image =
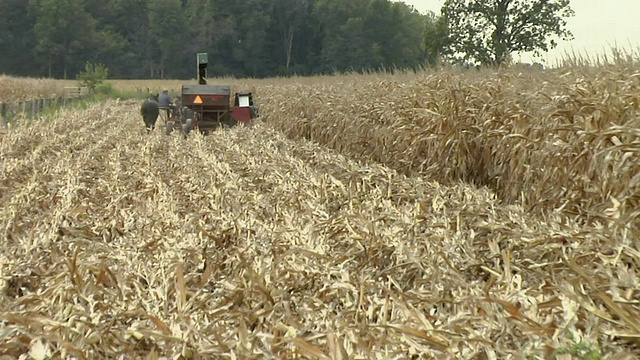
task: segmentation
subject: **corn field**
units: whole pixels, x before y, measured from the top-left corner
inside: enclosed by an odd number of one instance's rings
[[[632,359],[640,356],[639,226],[640,176],[640,69],[631,63],[605,67],[578,66],[546,71],[521,70],[372,75],[238,81],[234,85],[253,88],[263,118],[252,129],[240,127],[206,136],[165,136],[159,129],[147,136],[136,101],[109,100],[81,110],[61,109],[53,116],[0,132],[0,234],[3,250],[0,256],[0,353],[7,359],[91,358],[190,359],[220,358],[389,359],[562,359],[583,358]],[[176,87],[174,81],[150,87]]]
[[[19,102],[41,98],[53,98],[65,95],[65,87],[70,86],[78,86],[78,82],[71,80],[38,79],[28,78],[19,78],[0,75],[0,102]]]

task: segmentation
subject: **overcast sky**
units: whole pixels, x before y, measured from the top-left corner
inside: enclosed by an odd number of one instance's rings
[[[556,59],[560,58],[564,53],[574,51],[581,54],[601,54],[607,51],[615,44],[628,51],[632,49],[637,55],[640,50],[640,0],[572,0],[570,5],[576,15],[568,20],[568,27],[573,33],[575,39],[567,42],[560,41],[557,47],[546,55],[544,60],[549,65],[554,65]],[[403,0],[404,2],[413,6],[422,13],[429,10],[439,14],[444,0]],[[531,62],[531,57],[525,54],[520,60],[524,62]],[[514,58],[519,59],[515,53]]]

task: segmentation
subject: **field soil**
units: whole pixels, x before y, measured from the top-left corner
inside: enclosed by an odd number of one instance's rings
[[[628,244],[612,240],[619,230],[604,223],[577,221],[559,211],[539,214],[513,201],[505,202],[489,187],[458,181],[437,182],[383,162],[358,161],[333,149],[281,132],[285,120],[272,117],[250,129],[239,128],[205,137],[193,133],[188,139],[162,134],[161,127],[145,135],[138,102],[109,101],[80,110],[60,110],[55,116],[0,134],[0,245],[0,352],[8,359],[27,354],[34,358],[233,358],[398,359],[413,358],[501,359],[550,358],[589,351],[621,359],[639,355],[640,297],[637,276],[640,252]],[[266,108],[277,109],[274,99]]]

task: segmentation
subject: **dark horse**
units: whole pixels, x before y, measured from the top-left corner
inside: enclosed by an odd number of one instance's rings
[[[154,130],[155,126],[159,113],[158,94],[151,94],[148,99],[144,101],[141,107],[141,114],[146,127],[148,133]]]

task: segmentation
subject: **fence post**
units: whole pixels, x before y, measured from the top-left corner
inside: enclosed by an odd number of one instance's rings
[[[15,117],[17,113],[18,105],[16,102],[12,101],[10,111],[12,121]]]
[[[6,128],[7,126],[7,118],[8,108],[8,104],[4,103],[0,103],[0,127],[2,128]]]
[[[55,106],[56,108],[72,104],[87,97],[88,95],[87,87],[65,87],[66,92],[72,92],[68,95],[66,94],[52,98],[39,98],[20,101],[12,101],[8,103],[0,102],[0,127],[6,127],[10,121],[14,121],[17,115],[23,115],[24,117],[35,118],[39,114],[50,107]],[[139,87],[138,91],[143,91]]]

